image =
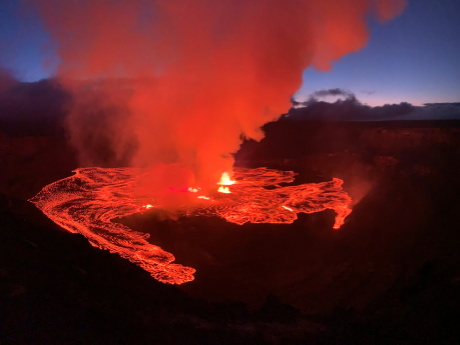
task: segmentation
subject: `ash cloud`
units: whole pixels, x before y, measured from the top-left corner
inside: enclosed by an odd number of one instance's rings
[[[243,138],[261,140],[264,135],[261,128],[265,123],[276,120],[291,107],[289,99],[302,85],[302,71],[309,66],[328,71],[332,63],[344,55],[362,49],[368,40],[367,17],[370,12],[383,22],[401,14],[406,4],[405,0],[319,0],[313,1],[281,0],[154,0],[108,0],[90,1],[34,0],[49,36],[57,43],[57,52],[62,62],[58,69],[58,77],[73,96],[67,123],[72,143],[79,150],[82,165],[96,165],[101,161],[95,150],[100,140],[110,147],[113,162],[127,161],[131,166],[142,167],[165,163],[180,163],[194,172],[200,186],[215,185],[223,171],[231,171],[233,164],[232,154],[238,150]]]

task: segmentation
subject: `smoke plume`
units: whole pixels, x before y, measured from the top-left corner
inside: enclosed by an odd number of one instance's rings
[[[332,62],[351,52],[361,49],[368,41],[367,16],[373,15],[383,22],[401,14],[405,6],[404,0],[153,0],[35,0],[46,30],[58,44],[57,52],[62,61],[58,70],[59,78],[72,92],[74,99],[68,121],[72,143],[79,149],[82,165],[93,165],[109,159],[111,165],[124,164],[139,167],[152,166],[162,163],[179,163],[192,170],[199,185],[215,184],[223,171],[231,171],[233,163],[232,154],[238,150],[243,137],[260,140],[264,135],[260,128],[265,123],[276,120],[290,109],[290,97],[301,87],[303,70],[311,65],[320,70],[329,70]]]

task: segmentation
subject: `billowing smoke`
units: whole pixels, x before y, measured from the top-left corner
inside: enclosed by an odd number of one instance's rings
[[[332,62],[351,52],[361,49],[368,40],[366,21],[370,13],[383,22],[401,14],[405,6],[405,0],[124,0],[35,0],[47,31],[58,44],[57,52],[62,61],[58,71],[59,77],[73,93],[74,99],[68,121],[70,135],[84,165],[100,165],[105,161],[108,165],[127,164],[134,166],[151,166],[161,163],[179,163],[193,171],[199,185],[215,185],[223,171],[231,171],[233,163],[232,153],[238,150],[243,137],[260,140],[264,135],[260,128],[265,123],[276,120],[291,107],[290,98],[302,85],[302,71],[310,65],[328,71]]]

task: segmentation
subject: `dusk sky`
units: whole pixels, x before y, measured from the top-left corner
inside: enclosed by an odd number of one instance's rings
[[[354,92],[359,100],[370,105],[377,105],[406,101],[418,105],[429,102],[460,102],[460,0],[409,0],[409,6],[401,16],[383,25],[371,20],[369,24],[371,36],[367,46],[363,50],[346,56],[334,64],[332,72],[318,72],[311,68],[304,71],[304,84],[297,94],[299,100],[306,98],[309,94],[320,89],[341,88]],[[20,0],[1,0],[0,5],[0,65],[13,71],[20,80],[27,81],[34,81],[52,76],[59,61],[54,55],[53,44],[42,28],[39,17],[30,10],[20,8]]]

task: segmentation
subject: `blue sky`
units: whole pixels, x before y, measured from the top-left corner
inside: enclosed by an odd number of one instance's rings
[[[48,35],[44,31],[38,16],[30,9],[20,6],[20,1],[16,0],[0,0],[0,65],[9,69],[20,79],[26,81],[34,81],[45,78],[56,72],[56,63],[52,64],[54,51]]]
[[[374,105],[406,101],[417,105],[428,102],[449,102],[460,101],[460,0],[409,0],[409,6],[401,17],[382,25],[371,20],[369,23],[371,38],[367,46],[359,52],[348,55],[335,63],[331,72],[319,72],[309,67],[304,73],[304,84],[296,96],[300,101],[316,90],[339,87],[354,92],[362,102]],[[12,70],[23,81],[35,81],[55,74],[58,59],[54,56],[53,46],[41,25],[40,20],[32,10],[20,7],[18,0],[0,0],[0,64]]]
[[[371,38],[367,46],[359,52],[348,55],[335,64],[331,72],[318,72],[309,67],[304,73],[304,84],[296,96],[302,99],[316,90],[340,87],[354,92],[360,100],[371,105],[376,105],[406,101],[417,105],[428,102],[449,102],[460,101],[460,0],[409,0],[409,6],[401,16],[383,25],[370,21]]]

